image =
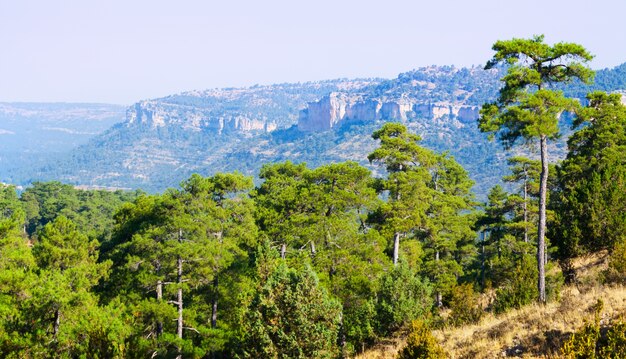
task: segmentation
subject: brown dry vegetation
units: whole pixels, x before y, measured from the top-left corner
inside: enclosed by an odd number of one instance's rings
[[[600,283],[599,276],[606,267],[607,259],[606,252],[577,259],[574,264],[578,275],[578,284],[565,286],[558,301],[543,306],[532,305],[497,316],[486,314],[479,324],[433,331],[433,333],[452,358],[487,358],[510,357],[535,358],[560,358],[560,348],[573,332],[582,327],[585,322],[593,319],[594,306],[600,298],[604,304],[601,324],[605,325],[626,315],[626,286],[607,286]],[[404,344],[403,336],[391,341],[385,342],[357,357],[361,359],[382,358],[394,358]]]

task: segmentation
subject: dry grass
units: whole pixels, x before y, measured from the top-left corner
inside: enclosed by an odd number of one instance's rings
[[[406,334],[401,337],[393,338],[377,345],[373,348],[364,352],[364,353],[357,356],[356,358],[361,359],[392,359],[396,358],[399,350],[405,345],[406,341]]]
[[[544,306],[532,305],[497,316],[488,314],[478,324],[455,328],[438,330],[433,333],[452,358],[487,358],[510,357],[537,358],[558,358],[561,345],[578,329],[588,320],[593,319],[593,308],[599,298],[604,302],[602,323],[606,323],[626,315],[626,288],[622,286],[603,286],[597,280],[599,272],[606,267],[606,253],[596,255],[578,259],[574,264],[578,274],[579,284],[565,287],[558,302],[550,303]],[[394,341],[379,346],[357,357],[362,359],[379,358],[394,358],[399,350],[404,344],[404,338],[399,338]]]

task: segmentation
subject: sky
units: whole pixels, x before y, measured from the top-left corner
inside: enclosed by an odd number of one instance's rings
[[[596,56],[590,65],[594,70],[626,63],[626,1],[620,0],[473,0],[386,1],[354,0],[177,0],[116,0],[96,1],[74,0],[0,0],[0,102],[93,102],[129,105],[140,100],[165,96],[183,91],[289,82],[302,82],[337,78],[396,77],[399,73],[430,65],[453,65],[459,67],[484,64],[493,54],[491,47],[495,41],[544,34],[548,43],[565,41],[580,43]]]

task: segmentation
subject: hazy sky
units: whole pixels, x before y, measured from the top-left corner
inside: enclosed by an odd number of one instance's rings
[[[147,0],[66,1],[50,0],[0,0],[0,101],[44,101],[130,103],[143,99],[163,96],[187,90],[328,79],[342,77],[396,77],[398,73],[431,64],[465,66],[476,64],[483,65],[492,54],[491,46],[495,40],[545,34],[547,42],[569,41],[584,44],[595,56],[592,68],[612,67],[626,61],[626,1],[622,0],[432,0],[426,1],[280,0],[181,0],[177,1]]]

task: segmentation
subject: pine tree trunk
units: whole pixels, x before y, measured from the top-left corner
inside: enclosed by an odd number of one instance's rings
[[[547,190],[548,170],[547,147],[547,137],[543,134],[540,141],[541,151],[541,162],[542,168],[541,172],[539,198],[540,196],[539,211],[538,238],[537,249],[538,277],[538,281],[539,303],[546,303],[545,283],[545,242],[546,220],[546,206]]]
[[[282,259],[285,259],[286,255],[286,243],[283,242],[281,246],[280,255]]]
[[[442,301],[442,295],[440,291],[438,290],[436,293],[436,303],[437,307],[441,308],[443,306]],[[435,261],[438,262],[439,260],[440,255],[438,249],[435,254]]]
[[[340,314],[340,319],[339,336],[340,356],[340,358],[348,358],[348,354],[346,348],[346,338],[344,324],[343,320],[343,316],[344,315]]]
[[[177,303],[178,307],[177,328],[177,335],[180,340],[183,336],[183,303],[182,280],[182,276],[183,272],[182,267],[183,262],[181,257],[178,257],[177,263],[178,271],[178,281],[177,279],[178,284]],[[182,352],[181,354],[182,349],[178,346],[178,354],[177,359],[182,359]]]
[[[182,287],[183,279],[183,259],[179,255],[177,259],[177,282],[178,286],[177,301],[178,308],[177,327],[177,334],[178,338],[182,340],[183,336],[183,291]],[[178,354],[176,359],[182,359],[182,348],[178,346]],[[182,230],[179,230],[179,242],[182,246],[183,240]]]
[[[397,231],[394,235],[394,239],[393,258],[393,265],[396,266],[397,266],[398,262],[399,253],[400,233],[398,232]]]
[[[60,310],[58,309],[56,309],[54,319],[53,334],[56,339],[56,337],[59,331],[60,325]]]
[[[216,272],[215,277],[213,283],[213,293],[214,291],[212,302],[212,309],[211,324],[211,328],[216,328],[217,324],[217,320],[218,300],[218,275]]]
[[[524,195],[523,212],[524,219],[523,217],[524,223],[524,242],[528,244],[528,228],[527,223],[528,219],[527,202],[527,180],[525,177],[524,182]]]
[[[486,262],[485,243],[486,235],[484,231],[482,231],[481,234],[482,238],[481,245],[481,286],[484,290],[485,286],[485,273],[486,269],[485,266]]]
[[[156,298],[158,303],[161,303],[163,294],[163,284],[161,280],[157,280],[156,291]],[[163,332],[163,322],[159,321],[157,323],[157,333],[156,331],[157,336],[160,336]]]

